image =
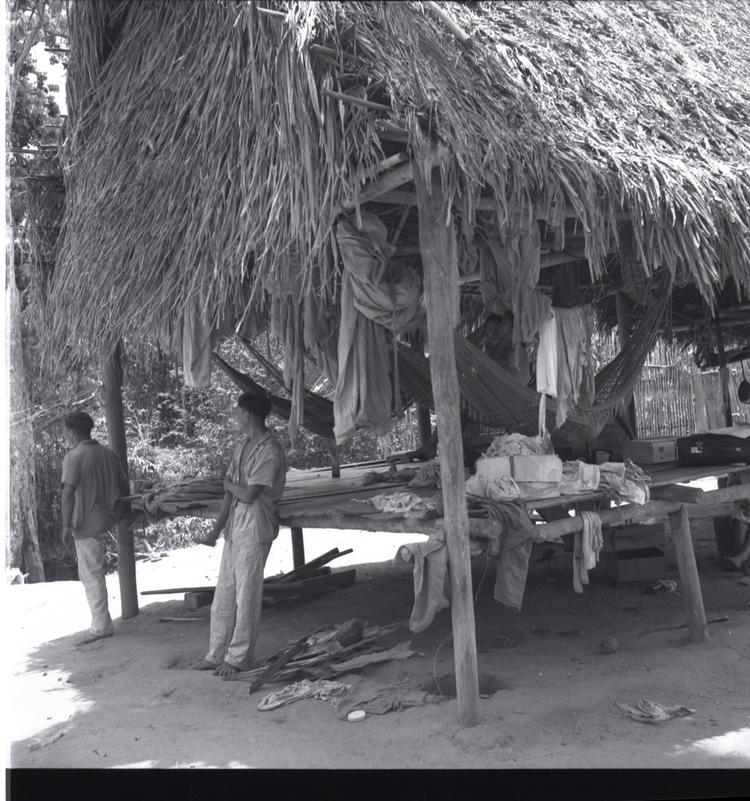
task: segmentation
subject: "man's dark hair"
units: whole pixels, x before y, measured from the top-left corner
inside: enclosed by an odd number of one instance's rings
[[[271,402],[268,396],[259,392],[248,391],[240,395],[237,402],[237,406],[252,414],[258,416],[263,422],[271,411]]]
[[[74,431],[81,436],[85,437],[89,437],[94,426],[94,421],[87,413],[80,411],[73,411],[65,416],[63,422],[65,426]]]

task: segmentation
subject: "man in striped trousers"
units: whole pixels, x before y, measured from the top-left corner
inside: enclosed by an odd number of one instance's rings
[[[209,650],[205,657],[192,666],[198,670],[212,670],[216,676],[225,676],[250,668],[260,623],[264,568],[273,541],[278,534],[278,503],[283,491],[286,475],[286,459],[283,447],[278,438],[266,428],[265,420],[270,411],[270,400],[264,395],[246,392],[239,397],[235,413],[238,428],[243,437],[236,447],[224,483],[225,494],[220,513],[211,531],[201,542],[213,547],[223,529],[225,542],[217,585],[211,610]]]

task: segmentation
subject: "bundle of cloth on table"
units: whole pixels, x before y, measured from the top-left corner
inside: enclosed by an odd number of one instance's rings
[[[548,436],[528,436],[513,433],[497,436],[476,463],[476,474],[467,480],[466,490],[470,495],[500,500],[519,498],[536,498],[576,495],[599,491],[608,499],[643,504],[650,499],[651,476],[627,458],[624,462],[608,462],[598,465],[577,460],[564,462],[555,455]]]
[[[156,520],[172,515],[181,514],[191,510],[198,510],[205,509],[210,502],[223,499],[224,494],[223,479],[204,479],[187,480],[174,484],[159,483],[152,486],[133,502],[134,507],[143,511],[148,518]]]

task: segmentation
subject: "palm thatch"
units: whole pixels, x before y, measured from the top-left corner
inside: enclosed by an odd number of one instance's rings
[[[77,350],[156,330],[166,318],[176,319],[195,297],[216,319],[243,281],[251,284],[255,303],[265,294],[295,300],[312,293],[334,310],[339,270],[332,231],[343,202],[355,200],[392,150],[382,123],[403,131],[404,149],[411,160],[426,159],[436,143],[448,150],[440,169],[468,243],[483,226],[504,234],[518,217],[542,219],[563,248],[567,218],[574,214],[592,278],[602,276],[625,231],[631,231],[638,269],[644,277],[664,267],[678,284],[692,282],[706,299],[729,278],[750,289],[750,4],[733,0],[669,2],[500,2],[439,4],[471,38],[463,45],[425,3],[295,2],[267,4],[283,15],[266,13],[256,2],[219,1],[77,0],[71,20],[70,133],[66,150],[67,209],[50,319],[52,342]],[[370,106],[338,100],[335,93],[368,99]]]

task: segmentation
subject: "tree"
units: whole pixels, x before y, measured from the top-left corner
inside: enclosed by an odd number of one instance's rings
[[[10,347],[10,369],[9,392],[11,420],[10,429],[9,475],[10,479],[9,520],[10,527],[6,550],[6,563],[10,567],[24,567],[31,581],[44,581],[44,568],[38,539],[34,458],[35,446],[30,413],[31,397],[26,358],[27,339],[24,318],[24,294],[28,284],[28,275],[24,273],[22,224],[25,218],[25,180],[33,170],[34,160],[29,158],[31,146],[40,152],[51,131],[45,129],[51,118],[59,114],[53,95],[54,87],[48,85],[44,73],[38,72],[31,53],[34,46],[43,41],[54,42],[63,32],[66,18],[64,4],[58,0],[12,0],[8,7],[9,15],[6,73],[6,178],[10,183],[5,192],[10,198],[6,212],[6,225],[11,234],[6,254],[6,338]]]

